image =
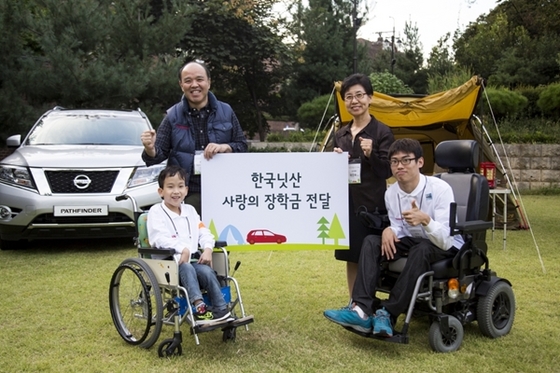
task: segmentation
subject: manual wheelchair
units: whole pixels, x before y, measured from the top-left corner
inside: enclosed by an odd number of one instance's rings
[[[233,317],[233,321],[222,323],[199,324],[195,319],[186,288],[180,285],[179,279],[178,262],[173,256],[176,252],[172,249],[155,249],[150,247],[147,234],[147,213],[140,211],[135,200],[131,196],[122,195],[115,198],[119,200],[131,199],[138,232],[135,242],[138,249],[139,257],[125,259],[117,268],[112,276],[109,288],[109,302],[112,319],[119,334],[127,343],[145,348],[151,348],[159,338],[163,325],[174,325],[174,337],[163,340],[158,346],[158,356],[165,357],[182,354],[182,335],[180,327],[184,322],[188,324],[198,346],[199,343],[198,334],[219,329],[223,332],[223,342],[235,341],[237,328],[243,326],[248,330],[248,324],[254,321],[253,316],[246,315],[238,283],[233,275],[241,263],[237,262],[232,274],[229,273],[229,259],[225,242],[216,242],[213,255],[213,269],[216,271],[224,298]],[[167,256],[171,259],[150,259],[155,254]],[[205,303],[211,306],[210,301],[203,292]]]
[[[460,348],[464,334],[464,325],[477,320],[481,334],[491,338],[497,338],[508,334],[512,327],[515,315],[515,299],[511,284],[508,280],[497,277],[496,273],[490,269],[485,240],[486,232],[493,224],[488,221],[489,193],[488,180],[474,171],[478,164],[479,146],[475,140],[452,140],[440,142],[435,150],[435,162],[448,172],[435,175],[450,184],[453,190],[456,202],[451,205],[450,218],[450,235],[463,234],[465,243],[454,257],[433,263],[430,270],[418,278],[401,330],[394,330],[393,336],[388,338],[360,332],[350,327],[345,328],[363,336],[394,343],[409,343],[408,328],[413,317],[427,316],[431,323],[429,331],[429,342],[432,349],[438,352],[451,352]],[[376,292],[388,294],[402,271],[407,259],[403,258],[393,261],[382,263],[382,271]]]

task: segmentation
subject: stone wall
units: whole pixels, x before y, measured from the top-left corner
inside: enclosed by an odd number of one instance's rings
[[[502,162],[506,169],[512,168],[508,173],[510,181],[516,180],[519,190],[536,189],[554,187],[560,187],[560,144],[506,144],[503,148],[500,144],[496,144],[496,148]],[[505,184],[504,178],[501,179],[501,185]],[[506,160],[505,153],[508,157]]]

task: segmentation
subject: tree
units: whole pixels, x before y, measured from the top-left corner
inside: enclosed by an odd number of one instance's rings
[[[291,9],[293,21],[289,26],[293,40],[291,46],[297,56],[293,68],[293,73],[282,90],[282,97],[290,103],[288,110],[295,114],[296,109],[303,103],[309,101],[318,96],[329,94],[333,91],[333,83],[343,79],[353,72],[353,54],[354,32],[351,15],[353,11],[354,1],[344,0],[310,0],[308,7],[304,7],[299,0]],[[363,59],[364,54],[363,49],[359,49],[359,60]]]
[[[477,74],[487,79],[493,84],[511,87],[522,85],[537,86],[555,81],[560,73],[560,68],[555,61],[557,54],[550,51],[557,51],[560,46],[560,20],[558,16],[560,9],[560,1],[504,0],[487,15],[480,16],[475,23],[469,25],[463,34],[457,36],[454,43],[456,62],[461,65],[472,70]]]
[[[545,85],[556,80],[560,71],[560,67],[553,58],[551,58],[550,51],[560,50],[560,35],[547,35],[531,39],[527,34],[523,34],[518,39],[517,43],[503,51],[501,57],[496,63],[495,73],[489,79],[489,84],[501,86],[514,87],[522,85],[534,86]]]
[[[26,103],[25,97],[20,94],[20,83],[19,79],[25,48],[32,49],[36,47],[29,38],[25,28],[26,22],[25,17],[27,10],[27,4],[22,1],[0,0],[0,50],[3,50],[0,54],[0,137],[3,143],[5,137],[10,135],[19,131],[19,123],[25,121],[24,118],[32,118],[36,117],[35,113],[32,107]]]
[[[395,75],[399,78],[416,93],[426,93],[427,89],[427,76],[426,72],[423,68],[423,61],[422,46],[419,40],[419,31],[417,26],[410,23],[406,21],[404,32],[405,36],[402,44],[404,48],[404,52],[399,57],[395,65]]]
[[[150,0],[139,0],[132,2],[121,2],[86,0],[61,2],[56,0],[28,0],[13,8],[18,17],[10,34],[17,39],[11,41],[18,46],[12,64],[17,67],[3,82],[4,87],[16,87],[14,91],[2,90],[1,97],[11,94],[18,98],[15,102],[23,107],[15,110],[20,115],[16,120],[24,124],[22,130],[31,125],[41,112],[56,105],[71,108],[88,107],[133,108],[141,107],[154,120],[161,120],[164,111],[179,97],[176,76],[170,72],[176,70],[181,62],[175,55],[175,50],[184,30],[189,27],[186,9],[182,2],[168,1],[162,8],[159,18],[154,17],[151,13],[152,8]],[[6,118],[0,118],[0,122],[4,123]]]
[[[414,93],[425,93],[427,85],[427,77],[423,67],[423,63],[422,46],[419,40],[419,32],[417,26],[412,26],[408,21],[405,25],[404,35],[405,34],[404,40],[398,40],[395,46],[390,44],[376,53],[372,64],[374,73],[381,73],[388,72],[390,68],[393,74],[408,87],[412,89]],[[383,43],[381,35],[376,44]],[[395,48],[394,52],[392,48]]]
[[[433,47],[428,58],[427,63],[427,72],[428,76],[444,76],[454,70],[454,62],[451,51],[450,40],[451,36],[450,33],[447,33],[438,40],[437,45]]]

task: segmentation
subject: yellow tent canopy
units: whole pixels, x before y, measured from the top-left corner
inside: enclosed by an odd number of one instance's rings
[[[458,87],[449,90],[426,96],[411,95],[393,96],[375,92],[369,108],[370,113],[377,119],[390,127],[396,138],[415,138],[422,144],[425,163],[422,170],[423,174],[433,174],[441,171],[434,162],[434,151],[438,143],[445,140],[462,139],[475,139],[480,145],[481,150],[480,161],[490,161],[496,163],[496,156],[489,144],[483,137],[482,130],[473,116],[477,103],[482,92],[482,78],[474,75],[470,80]],[[343,99],[340,94],[341,82],[335,82],[337,114],[333,119],[328,132],[321,145],[321,150],[328,150],[332,145],[332,139],[335,131],[340,127],[349,123],[352,118],[346,109]],[[510,210],[515,214],[515,220],[521,224],[520,228],[526,227],[521,208],[510,193],[509,199],[512,206]],[[503,177],[504,170],[496,169],[497,177]]]
[[[390,127],[396,138],[410,137],[418,140],[423,144],[425,163],[423,172],[430,174],[434,172],[434,164],[433,157],[435,146],[441,141],[453,139],[471,139],[475,138],[480,142],[481,138],[475,134],[476,129],[472,128],[471,119],[481,91],[481,78],[474,76],[466,83],[456,88],[423,97],[413,96],[396,97],[376,92],[370,105],[369,110],[373,116]],[[340,91],[341,82],[335,82],[337,109],[339,122],[337,127],[349,123],[352,118],[346,109]]]
[[[382,122],[391,127],[422,127],[435,123],[458,122],[464,125],[472,116],[481,88],[481,79],[475,76],[466,83],[456,88],[423,97],[394,97],[374,91],[374,97],[370,106],[370,113]],[[336,82],[337,99],[341,121],[345,123],[351,120],[351,116],[346,110],[340,91],[341,82]]]

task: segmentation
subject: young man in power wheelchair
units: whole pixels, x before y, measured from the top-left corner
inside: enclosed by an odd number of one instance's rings
[[[429,178],[420,173],[423,161],[421,144],[417,140],[399,139],[391,147],[389,154],[392,170],[397,182],[388,189],[385,197],[391,225],[383,231],[382,237],[370,236],[364,240],[357,278],[352,297],[352,305],[342,309],[324,311],[326,318],[358,334],[391,342],[408,343],[408,327],[413,315],[428,315],[432,322],[429,338],[431,347],[438,352],[456,351],[462,343],[464,324],[477,320],[483,334],[494,339],[511,331],[515,312],[515,300],[509,282],[496,276],[489,268],[486,253],[485,232],[492,224],[486,221],[489,201],[488,184],[485,178],[473,172],[478,162],[478,143],[470,140],[445,141],[439,144],[435,151],[436,163],[450,172]],[[396,319],[402,313],[407,313],[401,332],[395,330]],[[388,300],[377,299],[376,292],[389,293]]]
[[[114,323],[119,333],[127,342],[149,348],[154,344],[160,333],[162,324],[171,324],[175,326],[174,338],[162,341],[158,350],[160,356],[178,355],[182,354],[180,324],[186,319],[198,345],[198,333],[222,328],[224,341],[235,339],[237,327],[254,321],[252,316],[245,316],[237,282],[228,273],[227,253],[220,242],[214,253],[214,237],[201,221],[193,207],[182,203],[187,191],[188,173],[178,166],[169,166],[160,173],[158,180],[158,192],[162,198],[162,203],[152,206],[148,214],[142,214],[138,219],[138,245],[141,258],[130,258],[124,261],[114,273],[110,288],[110,305]],[[230,281],[234,283],[237,299],[231,303]],[[236,318],[233,309],[236,304],[240,305],[242,318]]]

